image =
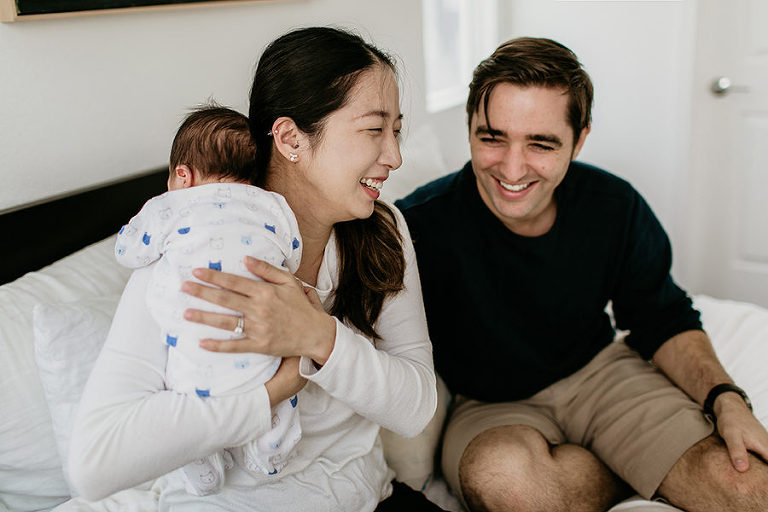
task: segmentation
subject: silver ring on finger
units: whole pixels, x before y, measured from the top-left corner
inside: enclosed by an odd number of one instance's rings
[[[237,317],[237,324],[235,328],[233,329],[233,333],[237,335],[243,335],[244,329],[244,317],[241,315]]]

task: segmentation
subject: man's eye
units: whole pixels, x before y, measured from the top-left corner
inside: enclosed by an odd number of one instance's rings
[[[382,128],[369,128],[368,131],[371,132],[375,132],[380,133],[382,132]]]
[[[535,143],[535,144],[531,145],[536,149],[545,151],[549,151],[554,150],[554,147],[544,144]]]

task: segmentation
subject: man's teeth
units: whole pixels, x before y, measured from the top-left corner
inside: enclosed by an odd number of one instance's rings
[[[373,190],[377,191],[381,190],[381,189],[383,185],[383,181],[381,180],[377,180],[369,178],[365,179],[360,179],[360,183]]]
[[[505,183],[501,181],[499,181],[499,182],[504,189],[515,192],[519,192],[524,190],[528,188],[531,184],[532,183],[528,183],[517,185],[510,185]]]

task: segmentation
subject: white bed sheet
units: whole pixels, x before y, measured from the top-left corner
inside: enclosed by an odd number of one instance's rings
[[[36,304],[79,303],[101,297],[106,301],[121,291],[130,271],[116,264],[112,254],[114,241],[112,237],[61,260],[53,265],[0,288],[0,367],[8,370],[0,374],[0,511],[4,504],[11,510],[99,511],[156,511],[157,498],[166,483],[163,478],[140,487],[121,492],[93,504],[77,498],[71,500],[61,469],[51,416],[41,384],[34,355],[32,310]],[[696,295],[694,302],[701,311],[705,326],[725,367],[753,399],[756,417],[764,424],[768,424],[768,380],[763,369],[768,357],[768,311],[753,305]],[[461,507],[440,478],[431,480],[424,490],[427,496],[447,510],[461,512]],[[612,512],[651,512],[676,509],[636,498],[613,507]]]

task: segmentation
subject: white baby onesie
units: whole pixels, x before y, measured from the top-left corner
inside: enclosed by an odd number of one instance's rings
[[[231,339],[239,337],[232,332],[187,321],[182,316],[188,308],[231,314],[238,313],[184,294],[180,289],[185,280],[197,281],[192,275],[193,268],[206,267],[229,273],[255,278],[245,267],[244,257],[248,255],[294,272],[298,269],[301,257],[301,241],[295,216],[282,196],[247,184],[226,182],[207,184],[168,192],[153,198],[119,231],[115,252],[119,263],[131,268],[146,266],[157,260],[146,294],[148,308],[162,329],[164,343],[168,344],[168,361],[166,369],[166,382],[169,389],[202,397],[234,394],[250,391],[263,384],[274,375],[281,361],[279,357],[250,353],[216,353],[199,348],[200,338]],[[272,430],[242,448],[242,458],[249,469],[275,475],[282,468],[301,437],[296,397],[276,405],[273,409]],[[185,467],[190,492],[201,496],[215,491],[222,485],[224,468],[231,466],[232,458],[227,454],[216,454],[209,460],[199,460]]]

